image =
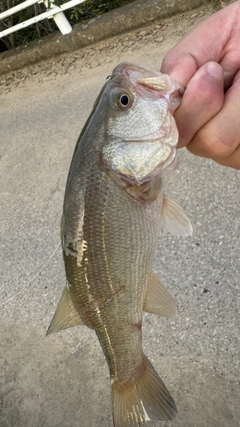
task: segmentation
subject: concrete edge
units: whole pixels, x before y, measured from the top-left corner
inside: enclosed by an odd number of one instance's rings
[[[52,58],[64,53],[71,52],[110,37],[132,30],[159,19],[165,19],[176,14],[183,13],[201,6],[211,3],[213,1],[205,0],[137,0],[122,7],[106,13],[94,19],[75,25],[71,33],[64,36],[58,32],[27,44],[27,45],[12,49],[6,52],[0,54],[0,76],[47,59]]]

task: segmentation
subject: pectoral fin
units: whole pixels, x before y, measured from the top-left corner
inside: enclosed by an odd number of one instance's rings
[[[65,287],[63,291],[62,296],[59,302],[53,318],[46,335],[49,335],[50,333],[57,332],[64,329],[78,325],[82,324],[83,325],[84,323],[81,318],[81,317],[74,307],[71,300],[69,288]]]
[[[177,307],[173,299],[154,272],[152,272],[148,285],[143,310],[147,312],[155,314],[169,318],[173,318],[177,316]]]
[[[170,232],[172,235],[179,236],[191,236],[193,231],[191,223],[184,213],[183,209],[176,203],[170,199],[168,197],[164,196],[161,214],[161,219],[164,226],[166,230]]]

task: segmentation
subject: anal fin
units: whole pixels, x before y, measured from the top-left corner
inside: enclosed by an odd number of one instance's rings
[[[143,310],[150,313],[155,314],[169,318],[173,318],[177,316],[177,307],[173,299],[169,293],[163,285],[160,280],[154,272],[152,272],[148,284]]]
[[[56,310],[54,316],[48,329],[46,335],[49,335],[50,333],[57,332],[64,329],[78,325],[82,324],[83,325],[84,323],[81,317],[74,307],[71,300],[69,288],[65,287],[64,289]]]

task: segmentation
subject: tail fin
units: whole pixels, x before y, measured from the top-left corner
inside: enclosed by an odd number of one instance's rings
[[[177,409],[174,401],[167,389],[150,362],[145,355],[143,357],[144,371],[140,378],[135,382],[128,385],[124,384],[114,383],[112,385],[113,409],[114,427],[135,427],[140,426],[147,421],[154,420],[166,420],[173,419],[177,413]]]

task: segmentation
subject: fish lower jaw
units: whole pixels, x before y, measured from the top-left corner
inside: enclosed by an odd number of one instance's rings
[[[178,162],[177,161],[176,149],[175,147],[171,147],[171,153],[167,159],[162,163],[157,166],[150,175],[151,179],[153,177],[158,179],[163,177],[164,176],[168,173],[172,172],[177,169]]]
[[[143,175],[139,173],[131,174],[124,171],[124,173],[120,171],[119,176],[120,179],[125,183],[131,185],[142,186],[142,185],[154,180],[159,179],[166,175],[168,173],[172,172],[177,169],[177,162],[176,149],[171,147],[171,151],[169,156],[168,156],[166,160],[165,160],[154,168],[151,172],[144,176]]]

